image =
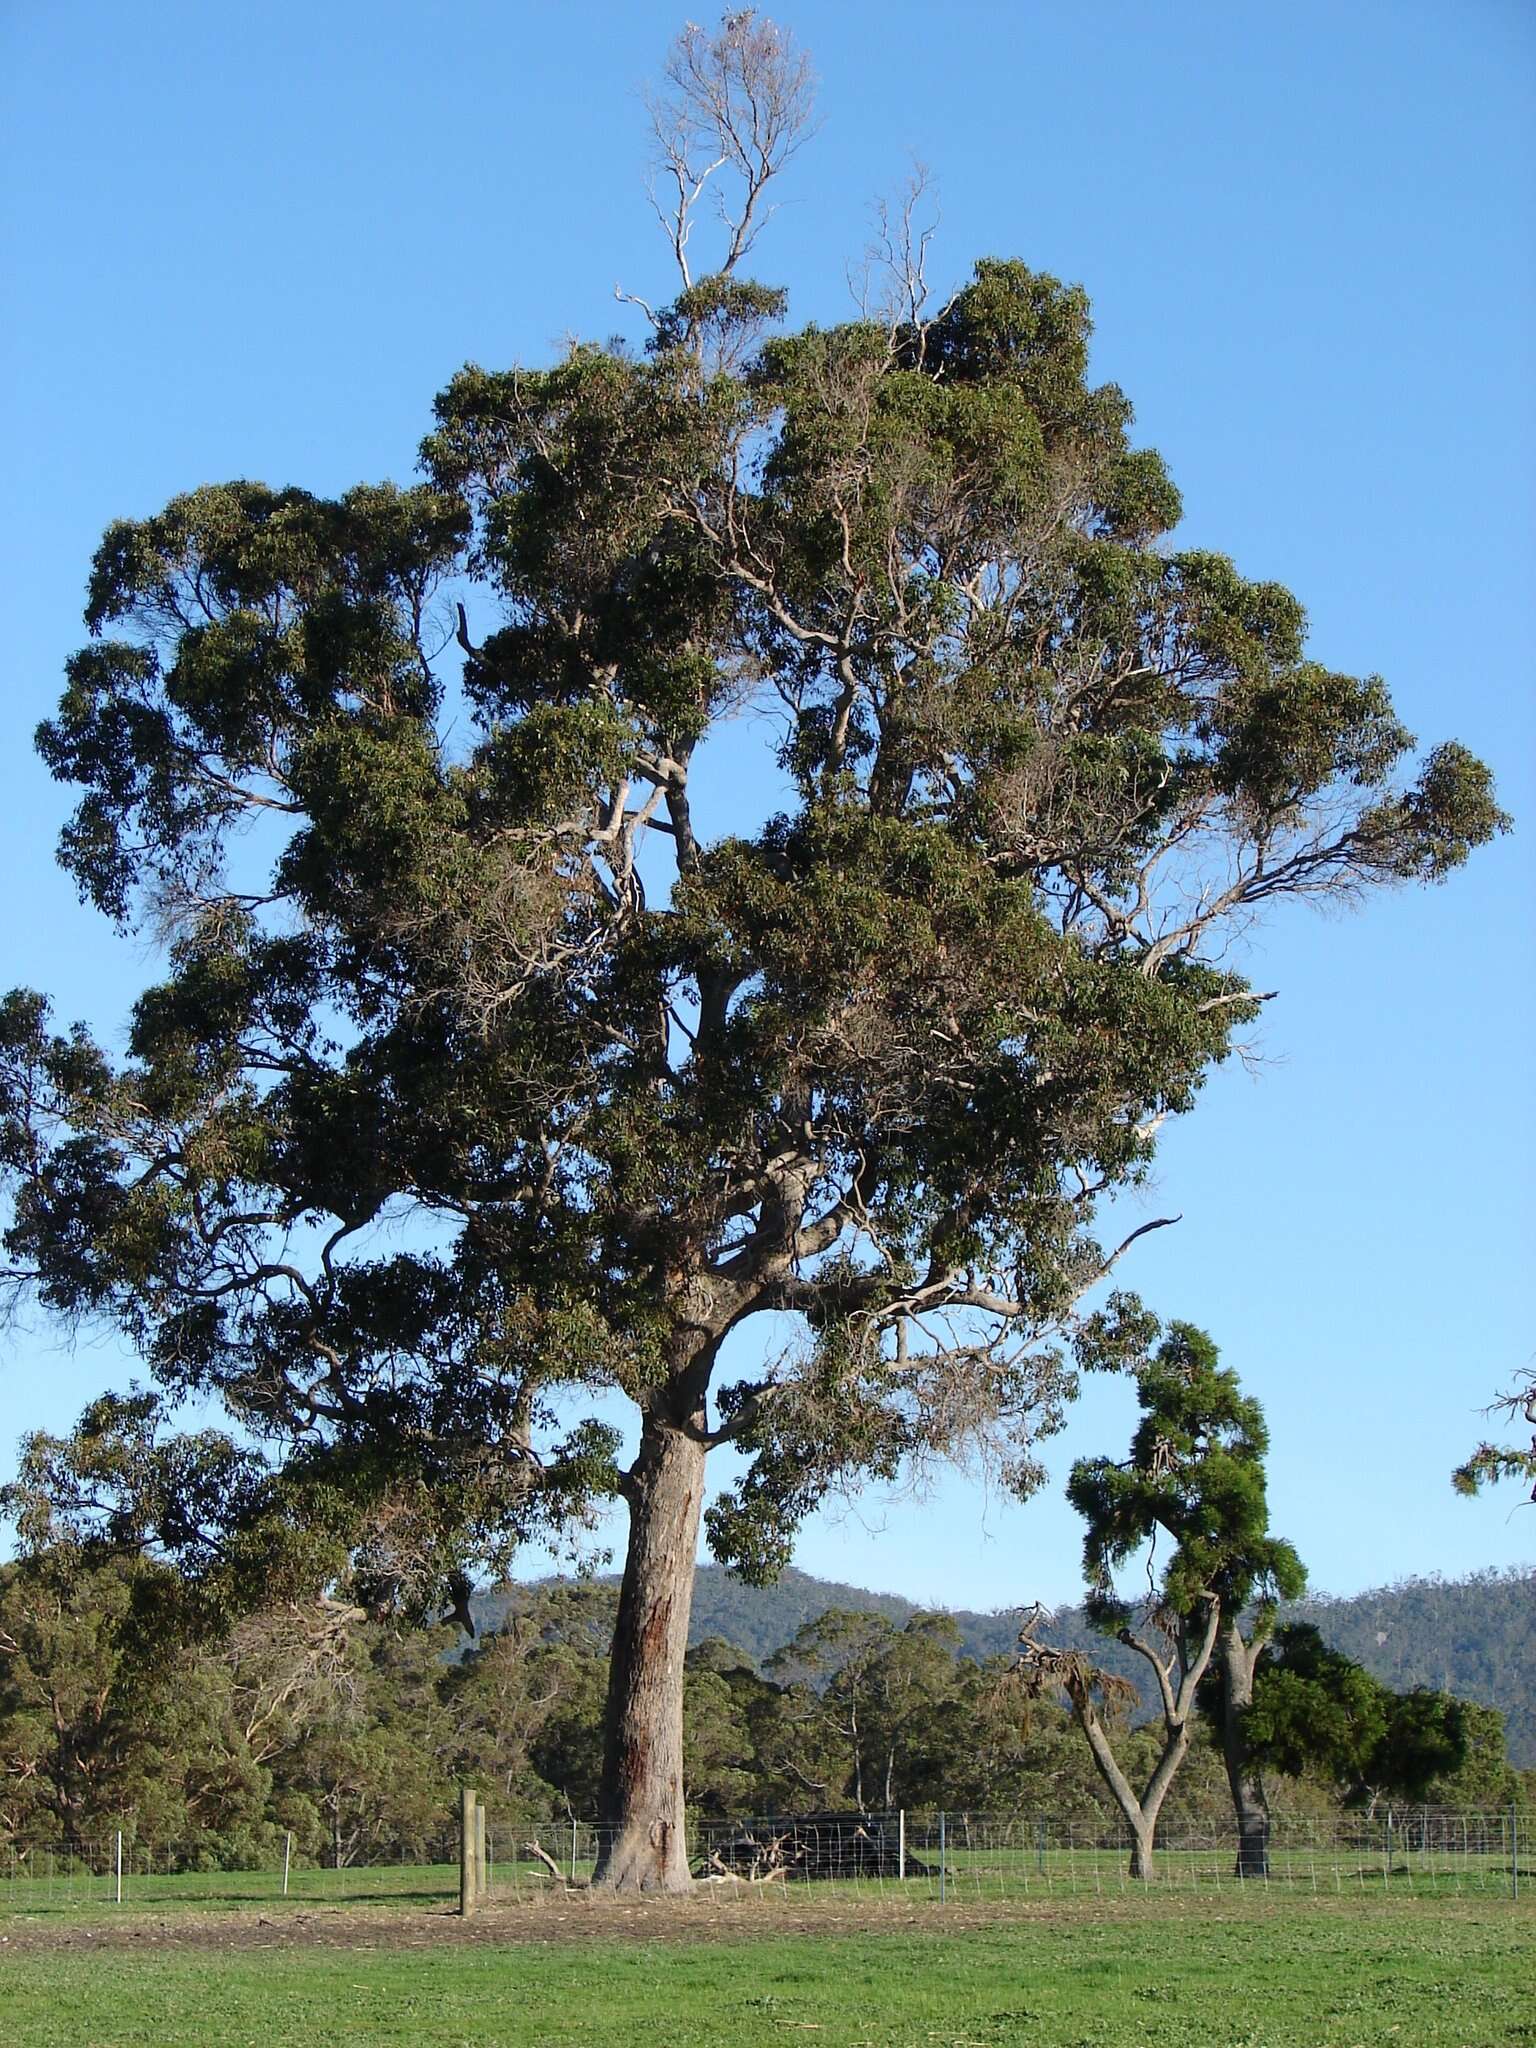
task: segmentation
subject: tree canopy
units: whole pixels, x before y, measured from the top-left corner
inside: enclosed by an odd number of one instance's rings
[[[1187,1621],[1213,1605],[1234,1618],[1254,1603],[1267,1608],[1301,1595],[1307,1578],[1293,1545],[1270,1532],[1264,1462],[1269,1434],[1258,1401],[1242,1392],[1235,1371],[1220,1366],[1218,1348],[1204,1331],[1176,1321],[1136,1374],[1141,1415],[1125,1462],[1103,1456],[1077,1461],[1068,1481],[1068,1498],[1085,1520],[1084,1569],[1088,1584],[1087,1613],[1105,1632],[1118,1634],[1129,1625],[1134,1610],[1116,1591],[1114,1571],[1161,1535],[1173,1544],[1156,1585],[1156,1603],[1168,1616]]]

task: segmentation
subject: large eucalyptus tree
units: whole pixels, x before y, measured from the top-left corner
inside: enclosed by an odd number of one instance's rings
[[[709,1451],[729,1443],[747,1463],[706,1519],[716,1555],[764,1575],[830,1484],[983,1442],[1021,1490],[1066,1395],[1072,1309],[1117,1256],[1093,1237],[1095,1204],[1145,1172],[1160,1121],[1185,1110],[1261,1000],[1222,959],[1230,925],[1271,900],[1443,876],[1501,825],[1483,766],[1451,744],[1413,766],[1383,685],[1308,660],[1298,602],[1215,554],[1169,545],[1180,502],[1156,454],[1132,447],[1124,394],[1089,381],[1085,295],[1013,262],[989,261],[943,306],[925,296],[925,239],[907,214],[891,222],[892,302],[839,326],[783,330],[784,297],[743,274],[773,175],[808,131],[809,74],[785,35],[746,13],[681,37],[656,106],[657,188],[683,287],[638,351],[581,344],[547,368],[463,369],[440,396],[417,487],[362,486],[333,501],[244,481],[202,488],[107,532],[92,570],[86,646],[39,744],[50,769],[83,792],[61,855],[92,903],[168,944],[119,1064],[22,993],[3,1010],[4,1157],[15,1187],[11,1264],[57,1312],[115,1321],[145,1358],[162,1395],[98,1404],[73,1442],[38,1441],[18,1498],[34,1529],[63,1519],[174,1549],[209,1582],[349,1583],[364,1605],[442,1605],[521,1538],[622,1496],[630,1530],[608,1705],[606,1883],[686,1884],[680,1716],[690,1593]],[[722,253],[701,272],[691,239],[701,194],[736,176]],[[185,1395],[222,1397],[235,1437],[166,1435]],[[718,1385],[721,1345],[746,1323],[765,1331],[762,1370]],[[701,831],[700,784],[728,772],[740,829]],[[631,1403],[636,1434],[622,1454],[612,1397]]]

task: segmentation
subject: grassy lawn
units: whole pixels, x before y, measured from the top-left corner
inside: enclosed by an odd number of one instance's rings
[[[631,1909],[621,1932],[594,1912],[522,1912],[510,1939],[489,1919],[467,1930],[443,1916],[348,1913],[313,1946],[288,1924],[249,1947],[230,1915],[186,1941],[144,1922],[143,1935],[51,1929],[15,1919],[0,1944],[0,1993],[8,2043],[104,2048],[130,2044],[325,2048],[330,2043],[579,2044],[605,2048],[764,2048],[802,2037],[822,2048],[986,2048],[1005,2042],[1049,2048],[1129,2048],[1150,2041],[1222,2048],[1482,2047],[1536,2042],[1535,1917],[1525,1904],[1414,1899],[1200,1900],[1185,1895],[1105,1909],[1085,1901],[982,1919],[957,1912],[941,1927],[928,1908],[851,1927],[845,1911],[825,1934],[773,1907],[730,1915]]]
[[[0,1868],[0,1935],[12,1919],[109,1926],[128,1912],[171,1914],[251,1910],[298,1911],[318,1903],[339,1907],[371,1903],[427,1907],[458,1899],[458,1873],[446,1864],[411,1866],[375,1866],[342,1870],[303,1868],[291,1871],[288,1897],[284,1899],[281,1871],[184,1871],[171,1874],[125,1869],[122,1909],[114,1905],[114,1876],[79,1865],[34,1876],[9,1876]],[[542,1883],[542,1875],[531,1865],[524,1876],[530,1888]]]

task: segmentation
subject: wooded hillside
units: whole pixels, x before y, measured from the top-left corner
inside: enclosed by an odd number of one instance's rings
[[[1327,1640],[1396,1691],[1427,1685],[1497,1708],[1505,1715],[1509,1759],[1520,1768],[1536,1767],[1536,1570],[1485,1571],[1463,1580],[1417,1578],[1350,1596],[1310,1598],[1285,1607],[1284,1618],[1315,1622]],[[716,1565],[700,1568],[690,1633],[694,1644],[715,1637],[733,1644],[759,1665],[807,1623],[830,1609],[877,1613],[901,1627],[922,1609],[920,1603],[787,1569],[775,1585],[753,1588]],[[1014,1610],[953,1610],[961,1654],[979,1660],[1013,1651],[1019,1624]],[[1062,1608],[1050,1633],[1053,1641],[1090,1651],[1101,1664],[1133,1679],[1139,1676],[1135,1656],[1090,1630],[1079,1608]],[[479,1595],[472,1605],[481,1630],[496,1627],[508,1604],[500,1591]]]

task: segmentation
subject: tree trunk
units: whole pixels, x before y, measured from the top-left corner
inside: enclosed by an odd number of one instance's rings
[[[1260,1642],[1246,1643],[1236,1622],[1230,1622],[1223,1630],[1219,1652],[1222,1686],[1222,1739],[1223,1755],[1238,1831],[1237,1877],[1242,1878],[1267,1878],[1270,1819],[1262,1778],[1252,1762],[1242,1734],[1241,1712],[1251,1702],[1255,1668]]]
[[[1229,1775],[1238,1829],[1238,1849],[1236,1873],[1239,1878],[1267,1878],[1270,1822],[1263,1785],[1256,1771],[1233,1777],[1229,1766]]]
[[[610,1666],[600,1820],[601,1838],[594,1886],[621,1892],[680,1892],[691,1887],[686,1844],[683,1769],[684,1672],[706,1457],[705,1448],[670,1422],[648,1414],[627,1489],[630,1533]]]
[[[1168,1791],[1188,1751],[1190,1738],[1187,1722],[1181,1722],[1167,1737],[1163,1751],[1133,1814],[1122,1807],[1131,1828],[1133,1840],[1130,1875],[1140,1881],[1150,1881],[1153,1875],[1153,1859],[1157,1822]]]
[[[1096,1765],[1119,1808],[1133,1839],[1129,1873],[1134,1880],[1151,1881],[1156,1827],[1162,1804],[1189,1747],[1188,1722],[1178,1721],[1168,1730],[1161,1755],[1144,1792],[1138,1796],[1115,1759],[1111,1745],[1085,1688],[1069,1692],[1074,1717],[1086,1736]]]

